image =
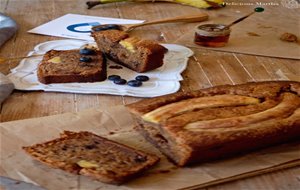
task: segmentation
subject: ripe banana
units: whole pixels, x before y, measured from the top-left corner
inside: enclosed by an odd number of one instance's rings
[[[199,8],[216,8],[221,7],[226,4],[224,4],[224,0],[173,0],[174,3],[178,3],[187,5]]]
[[[192,6],[198,8],[217,8],[222,7],[225,5],[224,0],[100,0],[96,1],[89,1],[85,4],[87,4],[89,9],[97,5],[102,4],[112,3],[119,2],[163,2],[178,3],[180,4]]]

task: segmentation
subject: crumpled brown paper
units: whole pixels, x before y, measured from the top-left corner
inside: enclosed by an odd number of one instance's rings
[[[300,165],[300,142],[291,143],[251,153],[246,155],[224,160],[217,161],[184,168],[177,168],[171,163],[156,149],[150,144],[145,141],[138,133],[133,130],[133,121],[127,110],[122,106],[117,106],[102,111],[99,109],[92,109],[77,113],[69,113],[58,115],[32,119],[9,122],[5,123],[0,123],[1,157],[0,175],[36,184],[50,190],[65,189],[75,189],[88,190],[104,189],[108,190],[117,188],[113,185],[109,185],[90,179],[87,177],[70,174],[58,169],[53,169],[34,160],[21,149],[21,147],[43,142],[58,137],[63,130],[78,131],[90,131],[94,133],[147,152],[157,154],[162,158],[159,164],[145,173],[143,176],[123,185],[118,187],[118,189],[150,189],[162,190],[186,188],[190,189],[238,179],[297,165]]]

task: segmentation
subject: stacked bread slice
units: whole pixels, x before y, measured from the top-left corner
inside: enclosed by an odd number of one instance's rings
[[[130,37],[128,33],[120,30],[106,30],[104,31],[95,31],[91,34],[95,39],[100,50],[86,49],[84,51],[80,50],[49,50],[44,56],[42,61],[38,66],[38,80],[42,83],[46,84],[55,83],[84,82],[98,82],[106,79],[106,60],[104,54],[112,60],[137,72],[145,72],[153,70],[162,66],[164,62],[163,60],[167,49],[153,40],[147,40],[134,37]]]

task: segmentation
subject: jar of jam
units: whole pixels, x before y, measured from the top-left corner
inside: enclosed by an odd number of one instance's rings
[[[196,28],[195,37],[194,42],[198,45],[212,47],[222,47],[226,45],[229,39],[230,33],[231,31],[229,27],[226,27],[226,25],[220,24],[204,24],[206,25],[201,25]]]

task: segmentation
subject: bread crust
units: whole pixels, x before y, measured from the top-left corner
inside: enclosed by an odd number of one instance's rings
[[[270,81],[268,82],[255,82],[237,85],[228,85],[220,86],[184,93],[182,92],[151,99],[146,99],[136,103],[126,105],[137,121],[138,130],[149,140],[165,154],[177,164],[181,166],[196,163],[213,160],[234,155],[264,147],[300,138],[300,83],[289,81]],[[231,99],[232,103],[223,97]],[[242,100],[237,105],[238,100]]]
[[[60,169],[75,174],[88,176],[105,183],[116,184],[118,185],[124,183],[133,178],[140,176],[142,172],[154,165],[159,161],[158,157],[154,155],[145,153],[127,146],[110,140],[86,131],[77,132],[65,131],[61,136],[61,137],[50,141],[25,147],[22,148],[35,159],[51,167]],[[81,161],[86,165],[79,165]]]
[[[96,54],[87,56],[83,56],[92,58],[92,61],[87,63],[82,62],[78,59],[84,55],[80,55],[79,50],[49,50],[44,56],[42,62],[38,65],[38,69],[37,73],[38,79],[41,83],[47,84],[54,83],[59,83],[82,82],[97,82],[105,80],[107,76],[106,71],[106,60],[101,51],[96,51]],[[59,57],[61,63],[55,63],[51,62],[51,59]]]

